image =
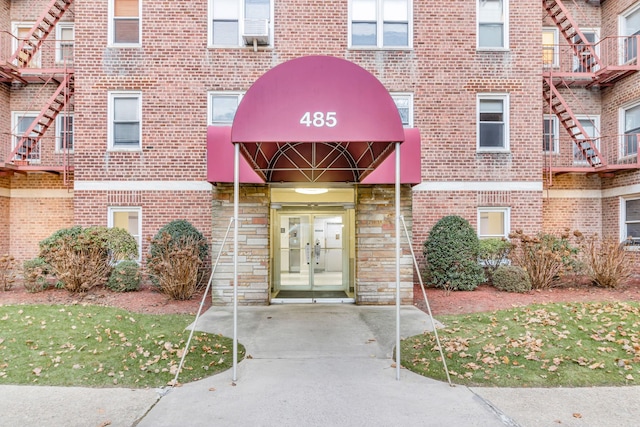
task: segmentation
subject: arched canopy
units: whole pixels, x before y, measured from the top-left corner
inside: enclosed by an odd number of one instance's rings
[[[387,157],[396,142],[404,141],[404,131],[396,105],[386,89],[373,75],[354,63],[339,58],[324,56],[308,56],[288,61],[273,68],[257,80],[246,93],[239,106],[234,119],[231,134],[232,142],[239,143],[243,154],[259,176],[267,182],[359,182]]]

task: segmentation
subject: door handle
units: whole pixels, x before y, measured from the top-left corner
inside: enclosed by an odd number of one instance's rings
[[[310,245],[307,241],[305,249],[306,258],[306,262],[308,266],[310,263],[311,250]]]
[[[319,264],[319,259],[321,250],[320,243],[316,241],[314,249],[315,255],[316,264]]]

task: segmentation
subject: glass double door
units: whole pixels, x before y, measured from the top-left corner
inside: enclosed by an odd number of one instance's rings
[[[315,291],[324,290],[345,290],[347,283],[348,259],[348,236],[346,236],[345,217],[344,211],[315,213],[301,212],[279,212],[276,217],[276,235],[274,241],[276,245],[275,258],[275,275],[276,289],[281,290]]]

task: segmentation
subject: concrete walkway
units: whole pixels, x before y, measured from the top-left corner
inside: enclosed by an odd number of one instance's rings
[[[395,307],[315,305],[279,305],[239,308],[239,341],[245,345],[249,357],[238,364],[237,381],[233,383],[231,371],[168,390],[93,389],[16,386],[0,386],[0,426],[214,426],[532,426],[636,426],[640,417],[640,387],[576,389],[501,389],[454,387],[402,370],[401,380],[397,381],[392,355],[395,338]],[[227,307],[213,307],[200,318],[196,329],[232,337],[232,310]],[[402,337],[418,334],[431,327],[429,317],[416,308],[408,306],[401,309]]]

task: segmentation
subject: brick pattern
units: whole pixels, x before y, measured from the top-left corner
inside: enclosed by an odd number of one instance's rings
[[[358,186],[357,190],[356,221],[356,302],[360,304],[395,304],[396,298],[395,203],[395,186],[385,185],[377,186]],[[400,293],[401,304],[413,304],[413,263],[403,228],[401,226]],[[411,192],[409,186],[401,186],[401,214],[405,219],[407,229],[411,231]]]

